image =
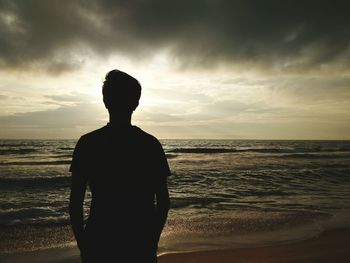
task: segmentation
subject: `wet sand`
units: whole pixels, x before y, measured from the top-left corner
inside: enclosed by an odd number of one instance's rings
[[[210,251],[203,251],[183,253],[174,253],[161,255],[158,259],[158,263],[225,263],[248,263],[307,263],[340,262],[348,262],[350,255],[350,229],[340,229],[328,231],[317,237],[307,240],[286,244],[262,247],[244,248]],[[78,252],[76,248],[58,248],[39,251],[8,255],[0,255],[0,261],[3,263],[11,262],[12,263],[22,262],[31,263],[46,263],[50,262],[69,263],[76,263],[80,262]]]
[[[213,263],[217,262],[224,263],[249,263],[299,263],[348,262],[350,255],[350,229],[342,229],[340,230],[333,230],[325,233],[317,237],[307,240],[289,244],[252,248],[248,248],[225,250],[170,254],[159,257],[159,263],[173,263],[177,262],[188,263]]]

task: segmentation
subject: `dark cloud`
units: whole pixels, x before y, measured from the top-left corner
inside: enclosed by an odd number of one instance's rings
[[[337,0],[332,1],[316,0],[301,1],[289,0],[246,0],[208,1],[190,0],[166,1],[162,0],[144,1],[61,1],[57,0],[45,1],[12,1],[0,0],[0,68],[45,68],[48,72],[57,73],[78,68],[84,63],[85,55],[91,52],[103,56],[118,52],[138,60],[151,56],[164,48],[169,49],[175,62],[182,66],[208,67],[222,63],[228,63],[246,66],[283,69],[298,71],[331,67],[335,67],[339,70],[347,70],[349,66],[350,48],[350,17],[348,13],[350,2]]]

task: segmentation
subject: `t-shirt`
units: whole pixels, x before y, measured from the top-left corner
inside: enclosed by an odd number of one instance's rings
[[[169,167],[162,146],[156,138],[135,126],[131,126],[123,129],[107,124],[106,126],[82,136],[77,143],[73,155],[70,171],[81,180],[86,180],[92,194],[92,199],[89,218],[87,223],[86,230],[96,237],[104,238],[109,234],[124,238],[136,235],[147,235],[146,231],[152,231],[155,203],[155,193],[157,189],[170,173]]]

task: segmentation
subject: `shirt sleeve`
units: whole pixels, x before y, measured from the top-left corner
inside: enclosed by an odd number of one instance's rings
[[[165,153],[162,146],[160,142],[158,140],[158,165],[157,163],[158,169],[158,173],[160,177],[167,177],[171,175],[171,173],[167,160]]]
[[[83,172],[84,170],[84,156],[85,154],[83,149],[84,147],[82,136],[78,141],[76,145],[74,150],[72,159],[69,171],[72,172]]]

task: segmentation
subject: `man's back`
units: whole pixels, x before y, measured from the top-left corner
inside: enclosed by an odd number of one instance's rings
[[[71,172],[76,172],[86,180],[92,193],[92,200],[89,218],[85,228],[90,251],[103,249],[106,254],[114,248],[121,252],[136,250],[144,253],[156,247],[155,226],[155,194],[164,177],[171,174],[162,147],[156,138],[146,133],[137,127],[133,126],[121,128],[108,125],[102,128],[82,136],[77,144],[73,157]]]

